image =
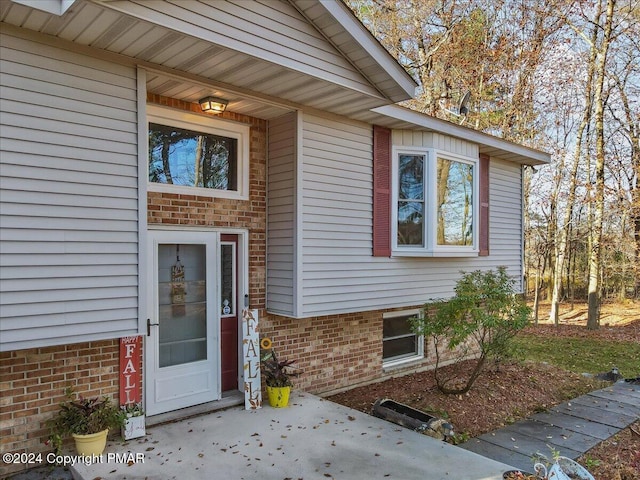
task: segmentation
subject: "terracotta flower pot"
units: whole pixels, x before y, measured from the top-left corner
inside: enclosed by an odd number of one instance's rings
[[[85,435],[72,434],[75,441],[76,449],[78,454],[87,456],[98,455],[102,454],[106,446],[107,437],[109,430],[107,429],[97,433]]]
[[[269,403],[272,407],[278,408],[282,408],[288,405],[291,388],[290,386],[284,387],[273,387],[267,386],[267,391]]]

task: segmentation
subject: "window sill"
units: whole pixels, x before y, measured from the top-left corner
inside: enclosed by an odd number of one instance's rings
[[[462,258],[466,257],[471,258],[480,256],[478,250],[438,250],[412,249],[394,249],[392,252],[392,257],[422,257],[453,258]]]
[[[419,355],[406,358],[396,360],[392,360],[387,362],[383,362],[383,372],[389,372],[400,369],[410,367],[414,365],[418,365],[424,361],[424,355]]]
[[[155,192],[168,193],[182,195],[189,195],[214,198],[222,198],[236,200],[247,200],[250,198],[238,191],[228,190],[208,189],[208,188],[161,184],[149,182],[147,188],[147,192]]]

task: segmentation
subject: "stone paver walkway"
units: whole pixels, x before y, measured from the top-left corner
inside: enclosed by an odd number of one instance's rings
[[[554,452],[570,458],[575,459],[602,441],[608,438],[640,419],[640,386],[624,382],[619,382],[602,390],[598,390],[553,407],[549,411],[536,414],[528,419],[520,421],[506,427],[470,440],[459,447],[527,471],[532,471],[535,455],[539,453],[551,458]]]

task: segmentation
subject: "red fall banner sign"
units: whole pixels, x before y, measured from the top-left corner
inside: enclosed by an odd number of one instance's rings
[[[142,342],[142,336],[125,337],[120,339],[120,405],[128,405],[134,403],[140,403],[142,399],[141,378],[141,364]]]

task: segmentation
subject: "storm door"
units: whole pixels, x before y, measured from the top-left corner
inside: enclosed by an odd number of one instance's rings
[[[149,252],[153,256],[149,264],[152,270],[148,278],[152,283],[149,289],[149,315],[145,348],[146,410],[149,415],[157,414],[220,399],[220,316],[217,312],[222,308],[218,299],[219,285],[219,235],[215,232],[153,231],[149,233]]]

